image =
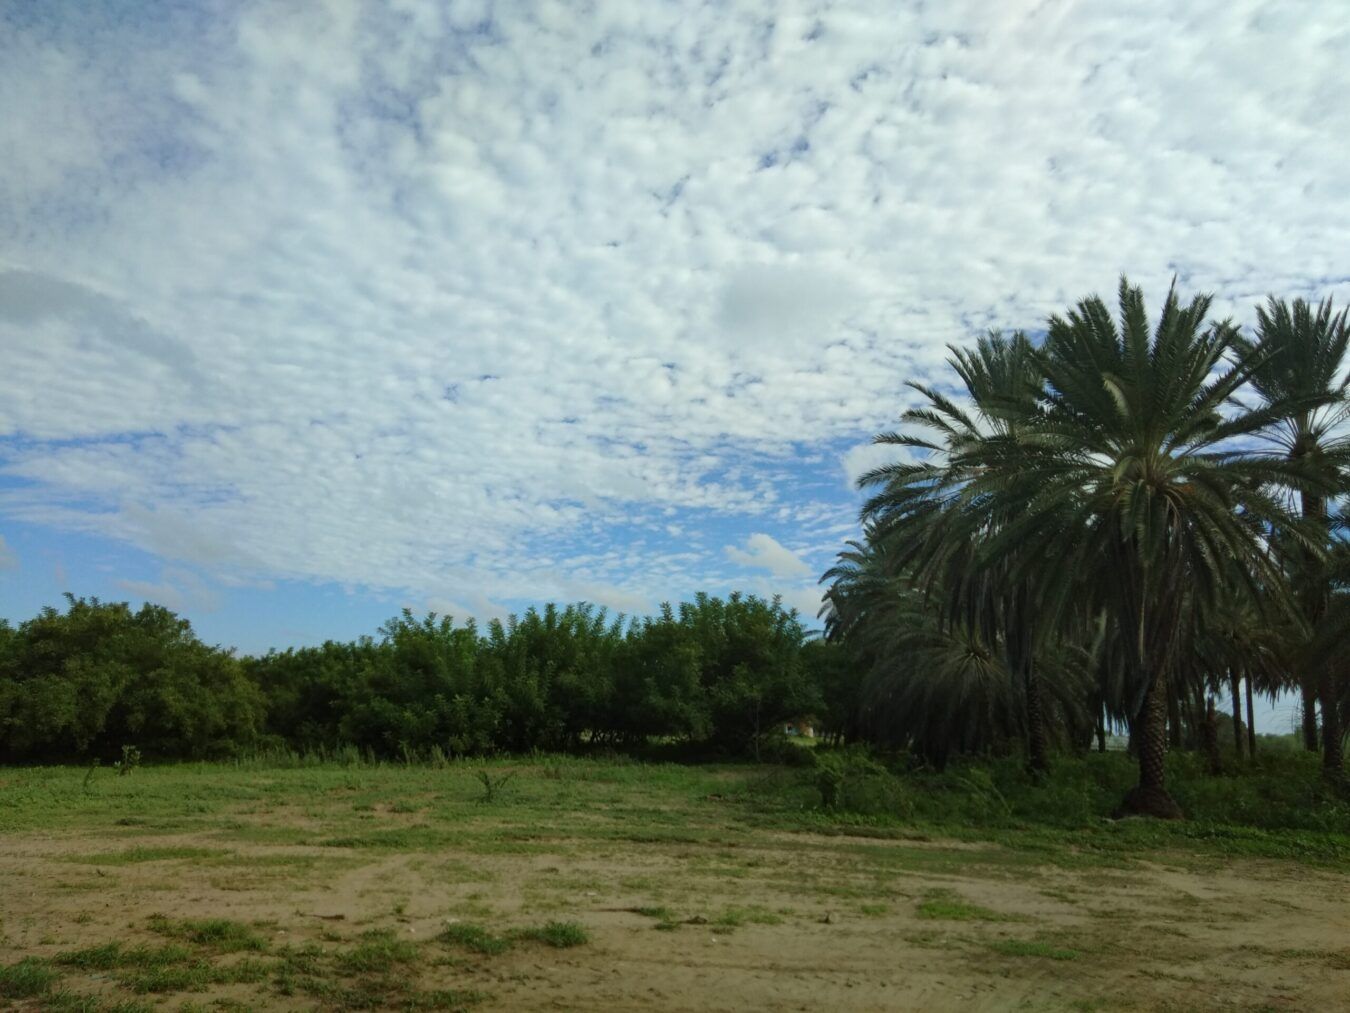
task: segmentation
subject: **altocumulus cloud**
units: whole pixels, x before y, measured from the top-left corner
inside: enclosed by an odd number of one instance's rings
[[[754,533],[747,540],[745,549],[728,545],[725,550],[727,556],[735,562],[750,568],[761,568],[778,577],[798,577],[810,574],[812,570],[798,555],[781,544],[770,535],[762,533]]]
[[[1305,2],[1071,3],[450,3],[227,4],[165,9],[118,3],[8,5],[0,15],[0,423],[5,475],[0,508],[10,518],[123,540],[227,580],[296,579],[385,588],[489,611],[508,599],[585,596],[627,607],[739,581],[757,567],[802,605],[857,509],[838,476],[875,461],[853,448],[903,408],[902,379],[943,382],[944,345],[990,327],[1035,327],[1047,312],[1128,272],[1156,296],[1173,273],[1240,313],[1264,292],[1347,294],[1343,259],[1350,206],[1341,140],[1350,133],[1346,55],[1350,5]],[[770,532],[809,549],[779,557]]]

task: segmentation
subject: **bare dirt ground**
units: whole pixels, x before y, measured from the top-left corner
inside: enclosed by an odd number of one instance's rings
[[[0,836],[0,965],[107,944],[163,943],[147,926],[152,919],[225,919],[257,927],[270,947],[342,950],[377,928],[434,955],[393,973],[415,976],[421,989],[459,989],[473,1008],[488,1010],[803,1010],[1214,1009],[1331,1011],[1350,1007],[1350,876],[1289,863],[1249,860],[1222,866],[1160,858],[1127,867],[1033,863],[995,846],[943,841],[894,841],[780,832],[697,840],[615,840],[498,826],[457,843],[421,839],[410,850],[267,841],[331,830],[329,814],[313,804],[235,812],[229,826],[170,833],[129,829],[14,832]],[[353,1001],[280,994],[267,980],[129,997],[107,971],[67,970],[61,985],[77,994],[164,1008],[349,1009]],[[481,925],[497,931],[553,919],[580,923],[591,941],[567,950],[526,944],[488,955],[435,941],[449,925]],[[434,814],[382,811],[375,806],[364,826],[418,832],[435,828]],[[14,999],[15,1008],[58,1008],[46,998]]]

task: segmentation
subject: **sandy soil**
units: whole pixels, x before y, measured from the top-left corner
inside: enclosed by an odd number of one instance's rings
[[[476,988],[487,1010],[751,1010],[1261,1009],[1327,1011],[1350,1008],[1350,877],[1288,863],[1248,862],[1207,869],[1188,862],[1116,868],[1000,865],[985,848],[950,842],[888,842],[794,834],[767,834],[761,847],[628,842],[597,849],[384,852],[223,842],[218,834],[55,836],[26,833],[0,838],[0,962],[148,935],[143,925],[150,915],[266,922],[275,943],[340,943],[371,927],[391,928],[411,940],[429,940],[455,920],[500,928],[558,918],[583,923],[593,941],[571,950],[521,946],[498,956],[465,955],[423,971],[423,987]],[[204,848],[205,855],[96,865],[79,857],[134,848]],[[313,1001],[287,1000],[233,985],[221,992],[253,1008],[313,1008]],[[937,895],[986,910],[973,918],[922,917],[922,902]],[[1006,940],[1045,942],[1062,958],[999,950]],[[654,917],[630,909],[660,905],[678,928],[657,931]],[[76,974],[67,981],[83,990],[107,989],[106,976]],[[964,868],[963,854],[982,857]],[[176,1009],[182,995],[161,1001]]]

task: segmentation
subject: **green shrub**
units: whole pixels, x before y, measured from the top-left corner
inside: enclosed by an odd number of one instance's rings
[[[904,782],[881,763],[859,748],[835,751],[816,751],[813,779],[820,796],[820,805],[825,810],[863,815],[904,817],[912,814],[913,806]]]

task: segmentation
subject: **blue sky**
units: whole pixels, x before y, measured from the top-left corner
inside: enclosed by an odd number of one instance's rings
[[[1350,206],[1341,139],[1350,135],[1350,6],[1324,3],[910,3],[335,3],[49,3],[0,6],[0,615],[19,619],[63,592],[166,602],[188,614],[207,638],[247,650],[367,632],[403,605],[487,618],[535,601],[585,599],[633,613],[702,589],[777,593],[808,614],[818,604],[817,576],[856,527],[851,478],[878,460],[866,441],[908,405],[903,381],[946,382],[945,348],[991,326],[1036,328],[1047,314],[1127,273],[1158,299],[1172,273],[1242,320],[1264,294],[1350,296],[1345,255]]]

